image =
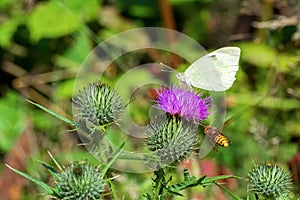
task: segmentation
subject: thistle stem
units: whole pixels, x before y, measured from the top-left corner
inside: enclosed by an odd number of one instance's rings
[[[237,200],[242,200],[240,198],[236,196],[230,191],[226,188],[221,185],[215,181],[214,182],[215,184],[230,196],[234,199]]]
[[[164,169],[162,168],[157,171],[155,171],[155,176],[156,176],[154,180],[155,184],[154,193],[153,200],[159,200],[162,193],[163,188],[162,187],[162,182],[164,179]]]
[[[107,178],[111,179],[109,180],[109,184],[113,199],[115,200],[119,199],[116,193],[115,186],[113,182],[113,178],[112,180],[113,177],[110,169],[108,169],[106,173]]]

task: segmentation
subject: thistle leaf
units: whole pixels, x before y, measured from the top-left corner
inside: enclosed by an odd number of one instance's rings
[[[45,111],[55,117],[69,124],[74,127],[76,127],[76,126],[75,122],[74,122],[67,118],[49,109],[48,109],[45,107],[41,105],[27,99],[25,100],[32,104]]]
[[[48,195],[51,195],[55,193],[55,190],[51,187],[45,183],[33,177],[29,176],[29,175],[18,170],[6,164],[5,164],[7,167],[16,173],[31,181],[41,187],[45,190],[46,190]]]

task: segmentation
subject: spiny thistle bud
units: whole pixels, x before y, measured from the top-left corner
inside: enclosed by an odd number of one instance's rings
[[[256,164],[254,168],[250,170],[248,174],[249,182],[248,186],[249,190],[257,194],[258,195],[264,196],[266,198],[277,199],[281,199],[280,196],[288,196],[289,190],[290,189],[292,184],[291,177],[290,173],[276,165],[272,164],[259,164],[261,165]]]
[[[64,170],[57,174],[56,181],[56,189],[59,197],[63,200],[85,200],[100,199],[101,193],[103,193],[105,188],[104,182],[102,178],[102,174],[99,172],[99,168],[94,166],[87,163],[82,163],[74,162]]]
[[[292,200],[292,199],[288,193],[285,193],[275,198],[277,200]]]
[[[99,82],[95,82],[89,84],[81,90],[79,91],[77,95],[73,97],[73,108],[75,119],[79,124],[90,122],[97,126],[106,125],[111,123],[115,121],[121,112],[123,108],[121,99],[118,93],[114,90],[110,88],[107,84],[103,84]]]
[[[199,138],[197,136],[197,125],[192,122],[194,121],[189,121],[182,118],[177,115],[173,115],[167,114],[168,115],[163,115],[151,121],[148,127],[146,132],[147,136],[146,143],[149,149],[155,153],[163,162],[171,163],[178,160],[183,160],[187,158],[195,149],[198,145]]]

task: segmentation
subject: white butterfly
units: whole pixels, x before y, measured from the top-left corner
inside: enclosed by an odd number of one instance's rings
[[[200,88],[211,91],[224,91],[230,88],[235,80],[235,75],[239,68],[238,64],[240,55],[240,48],[236,47],[223,47],[204,56],[200,58],[193,63],[188,67],[184,73],[180,73],[176,74],[177,78],[186,83],[195,87]]]

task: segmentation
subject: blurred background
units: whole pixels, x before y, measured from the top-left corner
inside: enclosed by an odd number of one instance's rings
[[[97,160],[87,153],[84,147],[78,145],[79,141],[77,133],[60,121],[31,105],[24,99],[29,99],[70,118],[72,114],[71,101],[75,78],[81,64],[92,49],[107,38],[123,31],[139,27],[162,27],[179,31],[194,39],[209,51],[225,46],[237,46],[241,48],[240,68],[237,74],[237,79],[231,89],[226,92],[227,118],[233,118],[223,132],[231,141],[229,148],[219,148],[218,152],[213,151],[204,159],[200,160],[195,157],[180,164],[176,177],[180,179],[183,167],[187,167],[194,175],[206,175],[232,174],[245,177],[254,163],[271,162],[291,170],[295,183],[294,194],[299,193],[300,155],[298,148],[300,144],[300,18],[300,2],[296,0],[148,0],[141,1],[133,0],[71,0],[51,0],[47,1],[31,0],[0,0],[0,154],[2,163],[7,163],[16,168],[53,185],[53,180],[37,160],[41,160],[53,164],[46,151],[50,151],[61,164],[65,165],[73,161],[86,159],[97,165]],[[0,199],[52,199],[41,195],[43,191],[35,185],[13,173],[1,163],[0,170]],[[142,199],[142,194],[151,187],[150,174],[128,174],[120,172],[118,190],[124,199]],[[120,59],[129,66],[152,62],[162,62],[182,71],[189,65],[182,59],[162,50],[150,53],[137,52],[138,56],[129,54]],[[147,110],[151,104],[148,99],[152,92],[136,93],[138,100],[130,111],[133,119],[142,124],[147,124]],[[196,188],[187,192],[186,197],[176,199],[230,199],[215,187],[208,188]],[[240,197],[247,198],[246,180],[228,180],[226,186]],[[125,71],[117,65],[111,65],[105,73],[105,81],[113,85],[115,80]],[[113,130],[110,139],[120,144],[126,136],[119,137],[117,130]],[[135,149],[134,143],[127,142],[127,149]]]

